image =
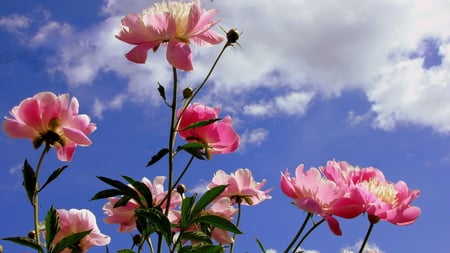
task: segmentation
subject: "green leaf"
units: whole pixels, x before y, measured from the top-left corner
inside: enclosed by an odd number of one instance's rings
[[[52,205],[50,209],[47,213],[45,220],[45,225],[46,237],[45,235],[47,249],[48,247],[49,249],[57,233],[60,229],[60,222],[58,214],[56,209],[55,209]]]
[[[169,220],[165,214],[159,209],[155,207],[156,208],[144,209],[140,209],[136,210],[136,213],[138,217],[138,219],[142,219],[143,218],[147,219],[147,226],[150,225],[154,228],[146,228],[148,232],[152,232],[156,230],[157,231],[161,233],[165,239],[167,244],[169,245],[172,243],[171,224]]]
[[[2,238],[2,240],[5,240],[9,241],[25,246],[33,249],[38,250],[39,253],[44,253],[44,252],[43,248],[39,245],[37,243],[34,239],[31,239],[27,237],[9,237],[7,238]]]
[[[149,208],[153,206],[153,197],[151,192],[147,185],[141,182],[137,181],[136,181],[130,177],[126,176],[121,176],[132,185],[144,198],[147,204],[148,205],[142,206],[145,207],[149,207]],[[140,197],[139,200],[135,200],[139,202],[140,201]]]
[[[201,231],[187,231],[189,232],[185,232],[181,235],[181,239],[184,240],[190,240],[196,242],[212,244],[212,243],[211,239],[209,235]]]
[[[219,245],[203,244],[199,244],[201,245],[189,245],[182,248],[179,252],[180,253],[223,253],[224,251],[224,247]]]
[[[216,119],[211,119],[203,121],[199,121],[191,124],[184,128],[177,131],[187,130],[193,128],[195,128],[205,126],[213,123],[217,121],[221,120],[221,118],[214,118]]]
[[[166,101],[165,89],[159,82],[158,84],[158,88],[157,88],[161,97],[165,100],[163,101]]]
[[[98,176],[99,179],[104,182],[122,191],[122,194],[125,196],[129,196],[134,199],[141,205],[142,205],[142,203],[138,194],[134,189],[121,182],[120,181],[111,179],[106,177]]]
[[[168,148],[164,148],[160,150],[159,149],[158,153],[153,156],[152,157],[150,161],[148,163],[146,167],[148,167],[156,163],[157,162],[167,154],[169,153],[169,149]]]
[[[120,195],[123,195],[123,192],[117,189],[106,189],[108,190],[103,190],[95,194],[91,199],[92,200],[102,199],[106,198],[113,197]]]
[[[182,150],[192,155],[201,160],[206,160],[205,154],[200,151],[204,150],[209,147],[208,146],[204,144],[197,142],[190,142],[181,146],[177,147],[177,152],[181,150]]]
[[[195,218],[192,223],[202,223],[206,224],[237,234],[242,234],[242,232],[231,222],[227,219],[219,216],[213,215],[206,215]]]
[[[54,248],[52,248],[50,252],[53,253],[58,253],[62,251],[66,248],[70,248],[72,252],[78,252],[78,246],[81,240],[91,232],[92,230],[76,233],[64,238],[56,244]]]
[[[262,242],[257,238],[255,238],[256,241],[262,252],[266,252],[266,250]]]
[[[22,171],[24,179],[23,184],[27,194],[28,200],[29,198],[30,203],[34,203],[33,202],[34,195],[36,191],[36,187],[37,179],[34,171],[30,164],[29,164],[27,160],[25,160],[24,165]]]
[[[209,204],[217,198],[225,189],[228,185],[219,185],[205,192],[195,205],[192,210],[192,214],[190,214],[194,217]]]
[[[122,206],[126,206],[129,201],[130,201],[131,197],[132,196],[123,196],[114,204],[113,208],[116,208]]]
[[[117,253],[137,253],[135,251],[128,249],[120,249],[122,250],[118,250]]]
[[[39,192],[43,190],[44,188],[45,187],[51,182],[57,178],[67,167],[68,169],[68,165],[66,165],[57,169],[49,176],[47,180],[42,186],[39,190]]]
[[[191,223],[190,221],[195,217],[191,217],[191,211],[195,200],[197,195],[195,193],[194,196],[190,197],[187,197],[182,200],[181,209],[181,220],[180,224],[183,229],[187,228]]]

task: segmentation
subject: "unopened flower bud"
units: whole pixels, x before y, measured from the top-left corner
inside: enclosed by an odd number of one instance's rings
[[[3,248],[0,244],[0,253],[3,253]]]
[[[28,232],[28,238],[32,239],[36,239],[36,234],[34,230],[32,230]]]
[[[133,239],[133,245],[140,245],[141,241],[142,238],[140,234],[136,234],[132,237]]]
[[[190,98],[193,94],[193,88],[189,87],[188,87],[184,89],[183,90],[183,98],[186,99]]]
[[[176,189],[178,193],[182,195],[183,194],[186,192],[186,186],[183,184],[179,184]]]
[[[237,41],[239,38],[240,34],[238,30],[236,29],[231,29],[227,32],[226,36],[227,34],[227,44],[230,44],[237,43]]]

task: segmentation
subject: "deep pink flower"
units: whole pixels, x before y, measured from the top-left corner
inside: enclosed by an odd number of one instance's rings
[[[217,119],[220,111],[220,108],[212,108],[198,103],[194,103],[187,107],[183,114],[181,116],[182,108],[178,112],[178,117],[181,118],[179,125],[179,135],[185,140],[189,142],[197,142],[208,146],[205,151],[208,160],[210,154],[223,154],[235,151],[239,146],[240,140],[239,136],[234,129],[232,125],[232,120],[230,116],[228,116],[216,122],[203,126],[186,129],[189,125],[199,122]]]
[[[122,28],[116,37],[125,42],[136,46],[126,54],[127,59],[136,63],[145,63],[147,56],[147,52],[151,49],[155,52],[161,44],[167,45],[167,51],[166,56],[168,61],[173,67],[187,71],[193,70],[192,55],[189,43],[193,42],[201,46],[217,44],[223,41],[223,37],[210,29],[219,21],[212,19],[218,11],[214,10],[207,10],[201,9],[200,0],[189,3],[177,2],[172,1],[166,2],[156,3],[148,9],[144,10],[142,14],[129,14],[121,20]]]
[[[57,212],[59,217],[61,228],[56,235],[52,245],[55,245],[64,238],[76,233],[92,230],[90,233],[81,240],[78,246],[80,251],[76,252],[87,252],[88,249],[94,246],[104,246],[110,243],[110,237],[101,233],[96,223],[96,219],[94,215],[91,211],[84,209],[79,210],[77,209],[72,209],[68,210],[64,209],[58,209]],[[69,253],[72,251],[67,248],[61,252],[64,253]]]
[[[233,203],[242,203],[245,205],[255,205],[267,199],[271,199],[271,196],[267,193],[271,191],[271,189],[265,191],[261,190],[264,186],[266,182],[265,178],[260,182],[254,181],[251,170],[242,168],[237,170],[229,175],[222,170],[218,170],[213,177],[212,182],[208,185],[208,189],[210,189],[220,185],[229,185],[219,197],[226,197],[232,200]]]
[[[412,201],[418,197],[420,193],[418,190],[410,190],[405,182],[401,181],[394,183],[386,180],[384,175],[380,170],[373,167],[369,167],[361,169],[358,167],[354,167],[345,162],[340,162],[330,161],[322,170],[327,177],[341,185],[347,184],[348,192],[346,195],[348,199],[352,199],[354,203],[359,203],[361,212],[367,212],[369,216],[373,216],[380,220],[385,220],[396,225],[408,225],[414,223],[419,216],[421,212],[420,208],[411,205]],[[344,217],[339,211],[334,211],[336,215]]]
[[[74,96],[69,103],[69,95],[65,94],[57,96],[51,92],[41,92],[30,98],[25,99],[17,106],[13,107],[10,113],[13,118],[4,117],[3,125],[3,129],[6,134],[13,138],[29,138],[37,149],[43,142],[56,148],[58,159],[62,161],[71,161],[76,145],[87,146],[93,142],[86,136],[96,130],[96,125],[90,122],[89,116],[82,114],[78,114],[79,104],[77,99]]]
[[[114,208],[114,204],[120,199],[114,197],[113,198],[109,198],[109,200],[103,207],[104,212],[108,217],[103,219],[105,223],[110,224],[120,224],[120,225],[117,231],[120,232],[130,232],[136,229],[136,218],[135,210],[140,207],[136,201],[132,200],[128,201],[126,205]],[[148,178],[144,177],[141,181],[149,188],[153,198],[153,206],[160,205],[162,201],[167,195],[167,191],[164,191],[164,186],[165,176],[158,176],[153,180],[153,184]],[[168,218],[171,223],[176,223],[179,218],[178,211],[174,209],[181,203],[181,196],[174,191],[171,195],[171,200]],[[161,206],[162,210],[165,211],[166,207],[166,201],[164,201]]]
[[[346,190],[334,182],[324,178],[318,169],[314,168],[310,168],[305,174],[303,165],[299,165],[296,169],[295,173],[295,177],[291,177],[289,172],[282,173],[281,182],[281,189],[286,195],[294,200],[295,205],[301,209],[313,214],[316,214],[323,217],[327,222],[333,233],[337,235],[342,235],[338,222],[333,216],[332,218],[334,205],[340,201],[345,196]],[[352,212],[353,206],[349,205],[347,210]]]

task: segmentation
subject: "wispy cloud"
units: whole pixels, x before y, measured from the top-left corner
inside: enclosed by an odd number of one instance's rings
[[[262,128],[256,128],[258,129],[249,130],[245,131],[240,137],[240,150],[245,150],[248,144],[259,146],[268,138],[269,133],[266,129]]]
[[[377,245],[372,243],[367,243],[364,249],[364,253],[383,253],[385,252],[380,249],[379,249]],[[354,253],[358,252],[362,243],[362,241],[358,241],[360,242],[355,243],[355,245],[348,247],[345,248],[341,250],[341,253]]]
[[[26,16],[17,14],[10,14],[12,15],[5,16],[1,16],[0,19],[0,28],[4,29],[10,32],[16,33],[23,29],[27,28],[28,27],[30,23],[30,19]]]

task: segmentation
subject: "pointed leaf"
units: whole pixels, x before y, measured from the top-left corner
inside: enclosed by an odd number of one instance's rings
[[[45,225],[46,237],[45,235],[47,249],[48,248],[49,248],[53,241],[56,235],[60,229],[60,222],[59,217],[57,211],[54,207],[55,206],[51,206],[50,210],[47,213],[45,220]]]
[[[162,211],[162,210],[155,208],[145,209],[147,210],[141,209],[136,211],[136,212],[138,216],[142,216],[148,219],[148,224],[152,225],[156,230],[157,231],[161,233],[165,239],[167,244],[170,245],[172,241],[172,236],[171,232],[172,232],[171,224],[167,217]],[[150,231],[154,231],[152,228]]]
[[[225,218],[219,216],[213,215],[206,215],[195,218],[192,223],[204,223],[224,230],[229,231],[236,234],[242,234],[242,232],[231,222]]]
[[[166,100],[165,89],[159,82],[158,84],[158,88],[157,88],[160,95],[164,100],[165,102]]]
[[[201,151],[207,148],[208,148],[208,146],[204,144],[197,142],[190,142],[181,146],[177,147],[177,152],[181,150],[183,150],[201,160],[206,160],[206,157],[204,153],[202,152]]]
[[[129,201],[130,201],[131,197],[132,196],[123,196],[114,204],[113,208],[116,208],[122,206],[126,206]]]
[[[76,247],[84,237],[88,235],[93,230],[90,230],[82,232],[76,233],[64,238],[56,244],[54,248],[52,248],[51,253],[58,253],[62,251],[66,248],[68,247],[72,248],[76,248]],[[72,252],[75,252],[73,251],[77,249],[72,249]]]
[[[129,196],[134,199],[141,205],[142,205],[142,202],[141,202],[138,194],[134,189],[123,183],[117,180],[114,180],[106,177],[98,176],[97,176],[100,180],[122,191],[122,194],[125,196]]]
[[[184,240],[190,240],[195,242],[212,244],[212,242],[210,236],[205,233],[201,231],[187,231],[189,232],[185,232],[181,235],[181,239]]]
[[[31,239],[27,237],[9,237],[7,238],[2,238],[2,240],[5,240],[9,241],[25,246],[33,249],[38,250],[39,253],[44,253],[44,252],[43,248],[39,245],[37,243],[34,239]]]
[[[195,205],[192,210],[192,214],[190,214],[194,217],[209,204],[217,198],[225,189],[228,185],[219,185],[205,192]]]
[[[221,118],[214,118],[216,119],[211,119],[203,121],[199,121],[191,124],[184,128],[177,131],[187,130],[188,129],[200,127],[208,125],[221,120]]]
[[[94,200],[107,198],[114,197],[119,195],[123,195],[123,192],[117,189],[106,189],[108,190],[103,190],[95,194],[90,200]]]
[[[182,229],[184,229],[188,227],[191,223],[190,221],[196,216],[192,217],[191,216],[191,211],[195,200],[197,195],[195,193],[194,196],[190,197],[186,197],[182,200],[181,207],[181,219],[180,224]]]
[[[160,150],[159,149],[158,153],[153,156],[152,157],[150,161],[148,163],[146,167],[148,167],[156,163],[157,162],[167,154],[169,153],[169,149],[168,148],[164,148]]]
[[[43,190],[44,188],[45,187],[51,182],[57,178],[67,167],[68,169],[68,166],[66,165],[57,169],[49,176],[47,180],[42,186],[39,190],[39,192]]]
[[[23,180],[23,184],[27,194],[28,200],[29,198],[30,203],[34,203],[33,202],[34,195],[36,191],[36,187],[37,179],[34,171],[30,164],[29,164],[27,160],[25,160],[24,165],[22,171],[24,179]]]
[[[223,253],[224,251],[224,247],[219,245],[203,244],[199,244],[201,245],[189,245],[182,248],[179,252],[180,253]]]
[[[151,192],[147,185],[141,182],[135,180],[127,176],[121,176],[130,183],[144,198],[147,204],[148,205],[142,207],[146,207],[150,207],[149,208],[153,206],[153,197]]]

